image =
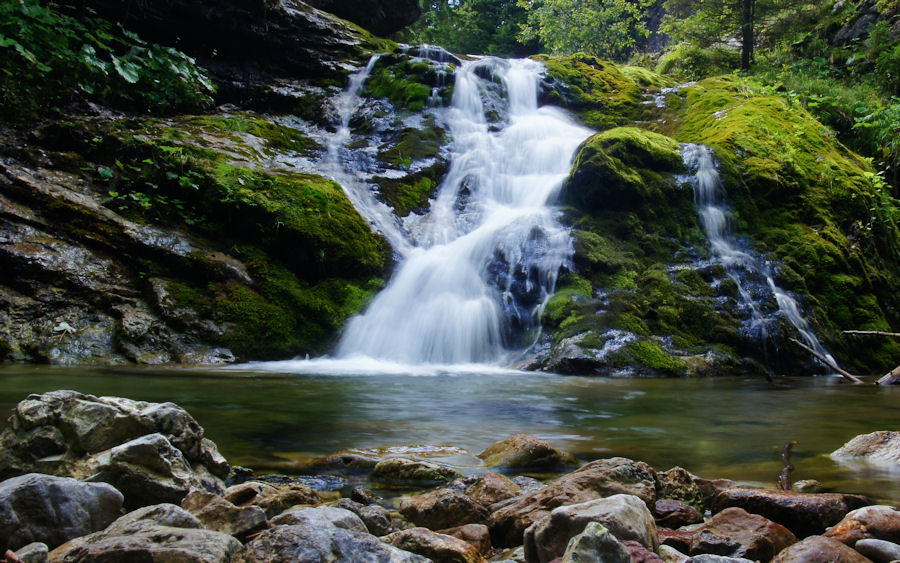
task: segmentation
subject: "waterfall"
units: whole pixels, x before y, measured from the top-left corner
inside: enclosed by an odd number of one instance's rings
[[[801,338],[808,346],[833,363],[833,359],[814,334],[806,319],[802,316],[798,303],[789,293],[776,285],[768,267],[762,259],[749,251],[737,248],[730,233],[723,196],[723,187],[712,151],[709,147],[686,143],[681,150],[686,169],[693,175],[687,179],[693,188],[695,202],[702,227],[707,235],[713,262],[723,265],[728,276],[735,282],[742,307],[750,313],[750,332],[757,332],[764,342],[767,338],[767,325],[772,321],[762,311],[756,293],[767,291],[774,300],[778,314],[787,320],[798,332]],[[752,292],[747,281],[753,278],[764,280],[764,284],[760,284]]]
[[[529,345],[515,336],[525,334],[536,339],[542,307],[553,293],[558,269],[571,258],[572,244],[568,233],[558,222],[553,204],[563,180],[569,173],[576,149],[592,132],[574,123],[562,111],[537,105],[538,87],[542,66],[535,61],[486,58],[465,62],[457,71],[453,96],[446,118],[452,140],[449,169],[427,214],[411,224],[409,238],[399,242],[401,260],[387,286],[376,297],[365,312],[349,321],[337,351],[342,359],[360,356],[408,364],[498,363],[508,359],[510,353]],[[368,197],[353,200],[368,218],[373,216]]]

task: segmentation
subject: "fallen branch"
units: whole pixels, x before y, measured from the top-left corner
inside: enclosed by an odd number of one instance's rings
[[[892,332],[869,330],[846,330],[842,331],[843,334],[862,335],[873,335],[900,338],[900,333]]]
[[[784,466],[779,478],[779,486],[781,490],[786,491],[791,490],[791,483],[790,476],[794,468],[790,463],[791,447],[799,443],[796,441],[791,441],[786,443],[782,452],[782,459]]]
[[[834,361],[820,354],[808,346],[794,338],[789,340],[808,352],[826,365],[845,378],[856,384],[865,384],[862,380],[839,367]]]
[[[876,381],[876,385],[892,385],[900,383],[900,365],[891,371],[880,378]]]

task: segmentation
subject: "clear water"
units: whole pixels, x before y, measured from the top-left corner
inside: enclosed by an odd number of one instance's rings
[[[784,378],[771,385],[761,378],[674,379],[605,379],[502,371],[494,372],[422,370],[416,375],[388,372],[321,375],[294,373],[286,363],[277,368],[268,363],[269,371],[228,372],[191,369],[74,369],[38,367],[5,367],[0,370],[0,412],[7,412],[30,393],[66,388],[94,394],[123,396],[140,400],[177,402],[194,415],[230,462],[266,471],[296,472],[300,462],[347,448],[393,448],[415,452],[438,451],[464,472],[481,471],[475,454],[494,442],[520,432],[534,433],[586,461],[615,454],[643,460],[662,470],[678,464],[703,477],[724,477],[772,487],[781,468],[780,451],[786,441],[798,440],[793,457],[794,479],[817,479],[830,490],[864,493],[885,501],[900,502],[900,467],[838,464],[826,455],[857,434],[900,427],[900,388],[844,385],[835,377]]]

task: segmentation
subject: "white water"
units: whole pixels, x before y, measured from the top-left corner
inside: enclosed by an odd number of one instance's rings
[[[350,320],[338,349],[338,356],[345,359],[362,357],[403,364],[440,364],[503,363],[520,344],[510,341],[511,327],[537,330],[541,308],[553,291],[559,268],[571,258],[572,246],[568,232],[556,221],[554,204],[560,185],[569,172],[577,146],[592,132],[574,123],[558,109],[537,106],[538,80],[542,67],[535,61],[488,59],[466,62],[457,71],[452,103],[447,115],[452,141],[451,165],[427,216],[413,223],[410,243],[400,242],[402,259],[386,288],[377,295],[365,313]],[[490,124],[486,118],[485,99],[496,86],[475,73],[494,75],[506,89],[507,122]],[[365,197],[354,202],[370,217]]]
[[[686,169],[694,175],[689,180],[693,187],[695,202],[701,222],[709,242],[713,260],[723,266],[727,274],[737,285],[742,304],[749,309],[751,317],[751,330],[757,330],[764,341],[766,337],[766,319],[744,280],[748,274],[765,280],[767,288],[775,299],[779,313],[793,325],[807,345],[834,364],[834,360],[817,338],[803,316],[795,299],[781,288],[776,285],[766,264],[758,257],[735,247],[732,240],[722,197],[723,187],[711,149],[704,146],[689,144],[682,148],[683,159]]]

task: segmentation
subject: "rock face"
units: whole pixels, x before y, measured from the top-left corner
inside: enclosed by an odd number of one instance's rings
[[[384,542],[404,550],[421,555],[435,561],[440,561],[450,563],[479,563],[485,560],[476,548],[466,542],[455,537],[434,532],[425,528],[420,527],[393,533],[382,538]]]
[[[560,477],[546,486],[509,503],[492,514],[489,523],[494,544],[498,546],[507,547],[521,544],[525,528],[545,517],[556,507],[580,503],[620,493],[635,495],[646,504],[654,502],[656,498],[654,472],[648,465],[623,458],[611,458],[592,462],[573,472]]]
[[[831,458],[838,460],[845,458],[862,458],[875,462],[900,465],[900,432],[890,431],[877,431],[871,433],[857,436],[832,453]]]
[[[89,561],[189,561],[199,563],[222,563],[230,561],[241,548],[240,542],[226,533],[202,529],[200,521],[179,507],[169,504],[163,504],[142,508],[125,515],[102,531],[75,539],[55,549],[50,555],[50,562]]]
[[[384,0],[357,0],[353,1],[335,0],[309,0],[309,4],[321,9],[358,24],[371,32],[381,36],[386,36],[403,28],[415,22],[422,14],[417,0],[403,0],[391,2]]]
[[[526,556],[529,561],[546,563],[564,554],[570,539],[582,532],[588,524],[594,522],[602,524],[605,529],[620,541],[633,540],[653,551],[657,551],[659,544],[657,529],[652,515],[643,501],[636,496],[619,494],[605,498],[572,505],[562,506],[553,510],[549,515],[531,525],[524,533],[524,544]]]
[[[827,563],[840,561],[842,563],[871,563],[871,560],[849,547],[837,541],[821,536],[811,536],[782,550],[773,560],[773,563]]]
[[[310,528],[300,525],[278,526],[264,532],[247,544],[242,552],[234,559],[234,563],[270,563],[274,561],[351,561],[363,563],[373,563],[385,561],[392,563],[427,563],[429,559],[407,552],[386,544],[371,535],[334,527],[314,527]]]
[[[122,511],[123,497],[116,489],[106,483],[88,483],[69,478],[63,478],[40,474],[27,474],[0,482],[0,535],[4,536],[11,549],[16,550],[33,542],[42,542],[53,548],[71,539],[104,529],[119,517]]]
[[[125,506],[132,508],[164,501],[179,503],[191,488],[199,488],[218,493],[224,492],[223,480],[230,468],[213,443],[203,437],[204,430],[186,411],[171,403],[149,403],[120,398],[91,396],[71,391],[55,391],[41,395],[32,395],[17,405],[7,427],[0,436],[0,478],[34,471],[109,482],[125,495]]]
[[[532,435],[524,434],[517,434],[505,440],[493,444],[478,455],[488,467],[497,468],[525,470],[554,469],[569,465],[575,465],[578,461],[570,454],[553,448],[546,442]]]
[[[731,507],[738,507],[752,513],[761,515],[788,528],[798,536],[803,537],[821,533],[838,522],[851,510],[870,504],[868,499],[859,495],[828,493],[814,494],[785,491],[753,489],[740,489],[735,488],[722,491],[712,501],[710,508],[715,512]]]
[[[839,541],[852,547],[860,539],[871,538],[900,543],[900,511],[891,506],[877,505],[860,508],[849,513],[844,518],[824,534],[825,536]]]
[[[788,529],[761,516],[749,513],[739,508],[727,508],[716,515],[700,528],[691,545],[691,555],[712,554],[733,557],[742,557],[754,560],[768,561],[787,546],[796,543],[797,539]]]

